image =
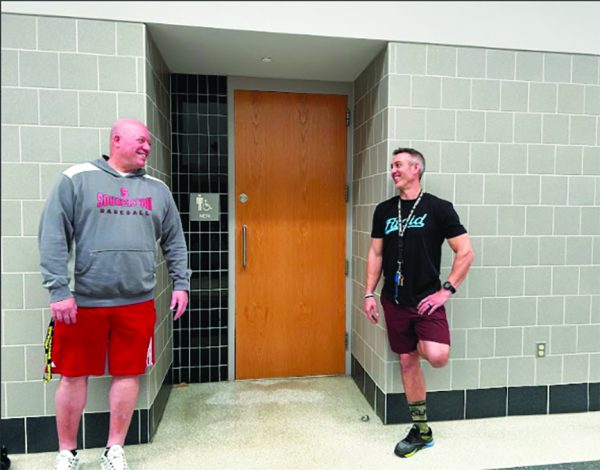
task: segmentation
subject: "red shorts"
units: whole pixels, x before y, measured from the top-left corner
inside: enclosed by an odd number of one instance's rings
[[[53,373],[75,377],[93,375],[104,375],[106,367],[106,353],[108,352],[109,374],[114,375],[140,375],[144,373],[147,366],[154,364],[154,328],[156,317],[154,301],[150,300],[142,303],[111,307],[78,307],[77,322],[72,325],[56,321],[51,356]]]
[[[399,354],[409,353],[416,350],[418,341],[421,340],[430,341],[450,345],[450,335],[444,306],[438,308],[430,315],[418,315],[417,308],[400,306],[382,296],[381,301],[385,316],[389,341],[391,350]]]

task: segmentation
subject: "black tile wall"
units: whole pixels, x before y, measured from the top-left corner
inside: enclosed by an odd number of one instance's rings
[[[128,432],[125,438],[125,445],[140,444],[140,410],[135,410],[129,427]]]
[[[566,385],[556,385],[550,386],[550,394],[549,409],[550,413],[568,413],[584,411],[588,411],[588,384],[570,384]]]
[[[508,390],[508,415],[522,415],[545,414],[547,413],[547,405],[548,399],[547,386],[526,386],[522,387],[510,387]]]
[[[96,413],[84,413],[85,444],[80,446],[80,448],[92,448],[105,447],[109,431],[110,416],[108,412],[100,412]],[[125,444],[130,445],[148,442],[152,436],[148,436],[148,427],[147,422],[148,410],[143,409],[134,411],[129,429],[125,439]],[[46,450],[53,450],[57,447],[55,446]],[[153,406],[156,407],[156,400]]]
[[[465,419],[465,392],[461,390],[458,391],[451,391],[431,392],[427,393],[427,411],[428,421],[439,421]],[[408,405],[405,394],[401,393],[390,393],[385,396],[387,404],[386,415],[382,421],[387,424],[407,423],[412,422],[408,410]],[[380,392],[378,386],[376,391]]]
[[[588,390],[589,396],[589,411],[600,411],[600,383],[590,383],[589,386],[589,392]]]
[[[173,386],[169,385],[163,384],[158,393],[154,401],[152,408],[153,409],[152,416],[153,421],[152,428],[155,432],[162,417],[169,398],[172,387]]]
[[[360,391],[364,394],[364,378],[365,372],[361,364],[360,364],[353,355],[351,358],[351,374],[356,384]]]
[[[54,416],[39,416],[35,417],[4,419],[0,420],[0,444],[5,445],[10,454],[46,452],[55,452],[58,447],[58,441],[56,427],[56,421]],[[143,443],[148,443],[152,438],[162,418],[167,401],[172,387],[169,373],[165,378],[158,394],[150,409],[135,409],[125,442],[127,445]],[[103,412],[99,413],[84,413],[82,421],[78,431],[77,442],[78,449],[105,447],[109,429],[109,412]]]
[[[88,413],[84,414],[85,444],[86,448],[96,448],[105,446],[109,428],[109,422],[110,418],[108,412],[99,412],[97,413]]]
[[[54,416],[48,416],[46,417],[41,417],[27,418],[27,452],[32,453],[54,451],[58,449],[58,437],[56,427],[56,420]],[[82,426],[80,426],[78,431],[77,442],[78,449],[84,448]]]
[[[537,414],[596,411],[600,411],[600,383],[584,383],[578,384],[490,388],[490,389],[439,391],[427,392],[427,412],[429,421],[437,421]],[[365,370],[357,359],[351,355],[351,374],[358,388],[377,415],[386,424],[411,423],[405,393],[384,393]]]
[[[371,408],[375,408],[375,389],[377,388],[375,383],[369,375],[365,374],[364,396],[365,396],[371,407]]]
[[[467,396],[466,411],[465,415],[467,419],[506,416],[507,402],[507,388],[501,387],[499,388],[483,389],[471,390],[467,390]]]
[[[428,419],[431,421],[453,420],[464,419],[465,415],[465,393],[461,390],[454,391],[447,391],[431,392],[427,393],[427,407]]]
[[[149,431],[149,410],[143,408],[140,412],[140,443],[148,443],[150,438]]]
[[[386,406],[386,398],[384,393],[377,386],[375,392],[376,395],[375,400],[376,404],[375,408],[377,416],[383,421],[385,420]]]
[[[24,453],[26,440],[25,433],[25,418],[12,418],[10,419],[2,419],[0,423],[0,428],[1,444],[7,447],[9,454],[14,453]]]
[[[172,189],[181,217],[189,252],[189,264],[192,274],[188,313],[173,325],[174,346],[173,383],[183,383],[213,382],[227,380],[228,372],[228,278],[229,274],[228,257],[228,134],[226,77],[173,74],[171,78],[172,160]],[[220,221],[191,221],[189,215],[189,193],[218,193],[220,197]]]
[[[387,405],[386,403],[386,418],[383,423],[389,424],[408,423],[412,421],[408,409],[408,404],[404,393],[391,393],[386,396]]]
[[[154,435],[156,430],[155,423],[155,417],[154,408],[151,408],[148,412],[148,426],[149,436],[153,436]]]

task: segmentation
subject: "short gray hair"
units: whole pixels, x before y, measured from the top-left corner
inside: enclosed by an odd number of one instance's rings
[[[405,148],[401,147],[393,150],[393,157],[401,153],[406,153],[410,155],[420,163],[419,179],[421,179],[425,171],[425,165],[426,167],[425,159],[422,153],[415,149],[411,148]]]

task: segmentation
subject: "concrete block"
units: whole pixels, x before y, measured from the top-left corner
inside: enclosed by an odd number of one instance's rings
[[[119,22],[116,23],[117,39],[117,55],[123,55],[143,57],[144,55],[144,48],[146,29],[145,24]]]
[[[76,50],[76,20],[69,18],[50,17],[38,16],[38,46],[40,50],[47,50],[67,52]]]
[[[36,17],[32,16],[7,14],[1,14],[1,38],[2,48],[27,49],[36,49],[37,36],[36,33]]]
[[[558,105],[557,107],[558,113],[573,114],[579,114],[583,113],[584,107],[584,93],[585,89],[582,85],[560,84],[558,86]]]
[[[21,148],[23,162],[55,162],[60,160],[60,144],[59,129],[55,127],[33,127],[23,126],[21,129],[21,137],[22,141]]]
[[[412,76],[412,95],[411,102],[413,107],[438,108],[440,107],[441,97],[441,81],[440,77]]]
[[[500,109],[503,111],[519,111],[524,112],[528,110],[529,97],[528,84],[527,82],[505,81],[501,81],[501,105]]]
[[[571,56],[567,54],[551,53],[544,53],[544,81],[549,82],[556,82],[571,83]]]
[[[471,93],[472,97],[472,109],[479,110],[498,110],[500,103],[500,81],[494,80],[480,80],[474,79],[472,82],[472,89]]]
[[[455,111],[430,110],[426,110],[426,133],[427,139],[436,140],[454,140],[456,133],[456,126]]]
[[[517,51],[516,54],[516,79],[525,81],[538,82],[542,81],[543,77],[543,54],[539,52]]]
[[[485,113],[474,111],[458,111],[456,114],[457,123],[456,121],[456,136],[458,141],[477,142],[483,142],[485,134]]]
[[[18,52],[13,50],[3,50],[1,56],[1,80],[2,86],[18,86]]]
[[[99,56],[99,86],[100,90],[107,91],[137,92],[136,69],[136,62],[135,58],[127,57],[121,57]]]
[[[486,49],[476,48],[458,47],[457,50],[457,75],[460,77],[485,78],[486,56]]]
[[[84,54],[74,54],[66,53],[60,55],[60,64],[61,88],[65,89],[88,90],[98,90],[98,57],[94,55]]]
[[[77,93],[73,91],[40,90],[40,123],[43,125],[52,125],[75,126],[79,125],[78,114],[78,100]]]
[[[38,124],[38,94],[37,90],[31,89],[26,89],[6,88],[2,87],[1,95],[2,99],[1,106],[2,124]]]
[[[427,45],[427,73],[430,75],[456,76],[456,71],[457,61],[456,59],[457,51],[456,47],[436,45]]]
[[[77,20],[78,44],[78,51],[83,52],[114,55],[116,51],[116,22],[80,19]]]
[[[515,76],[515,52],[506,50],[487,50],[487,78],[504,79],[514,80]]]
[[[573,64],[572,75],[572,80],[574,83],[597,84],[598,82],[598,78],[599,60],[597,55],[581,55],[577,54],[572,57]]]
[[[528,145],[528,172],[532,174],[553,174],[555,169],[555,161],[556,147],[553,145]]]
[[[529,97],[529,110],[532,112],[536,112],[555,113],[557,109],[557,85],[552,83],[529,83],[530,90]]]
[[[486,115],[486,142],[498,142],[513,143],[513,127],[514,129],[513,113],[487,112]]]

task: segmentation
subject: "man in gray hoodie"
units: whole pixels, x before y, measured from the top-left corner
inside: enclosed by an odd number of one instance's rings
[[[187,267],[187,250],[178,211],[168,187],[161,181],[146,174],[144,168],[151,151],[151,139],[147,127],[134,119],[121,119],[111,129],[110,154],[92,162],[76,165],[64,171],[48,198],[41,217],[39,232],[39,246],[43,284],[49,291],[52,323],[46,343],[53,346],[47,352],[47,377],[53,372],[61,374],[55,397],[59,450],[54,469],[74,469],[78,467],[77,434],[87,395],[88,376],[105,374],[106,352],[112,381],[109,394],[110,424],[107,446],[101,458],[102,469],[129,469],[122,449],[139,392],[139,377],[154,360],[153,339],[155,318],[154,295],[157,249],[160,244],[173,284],[171,306],[176,321],[187,308],[190,272]],[[69,260],[74,253],[74,287],[70,289]]]

